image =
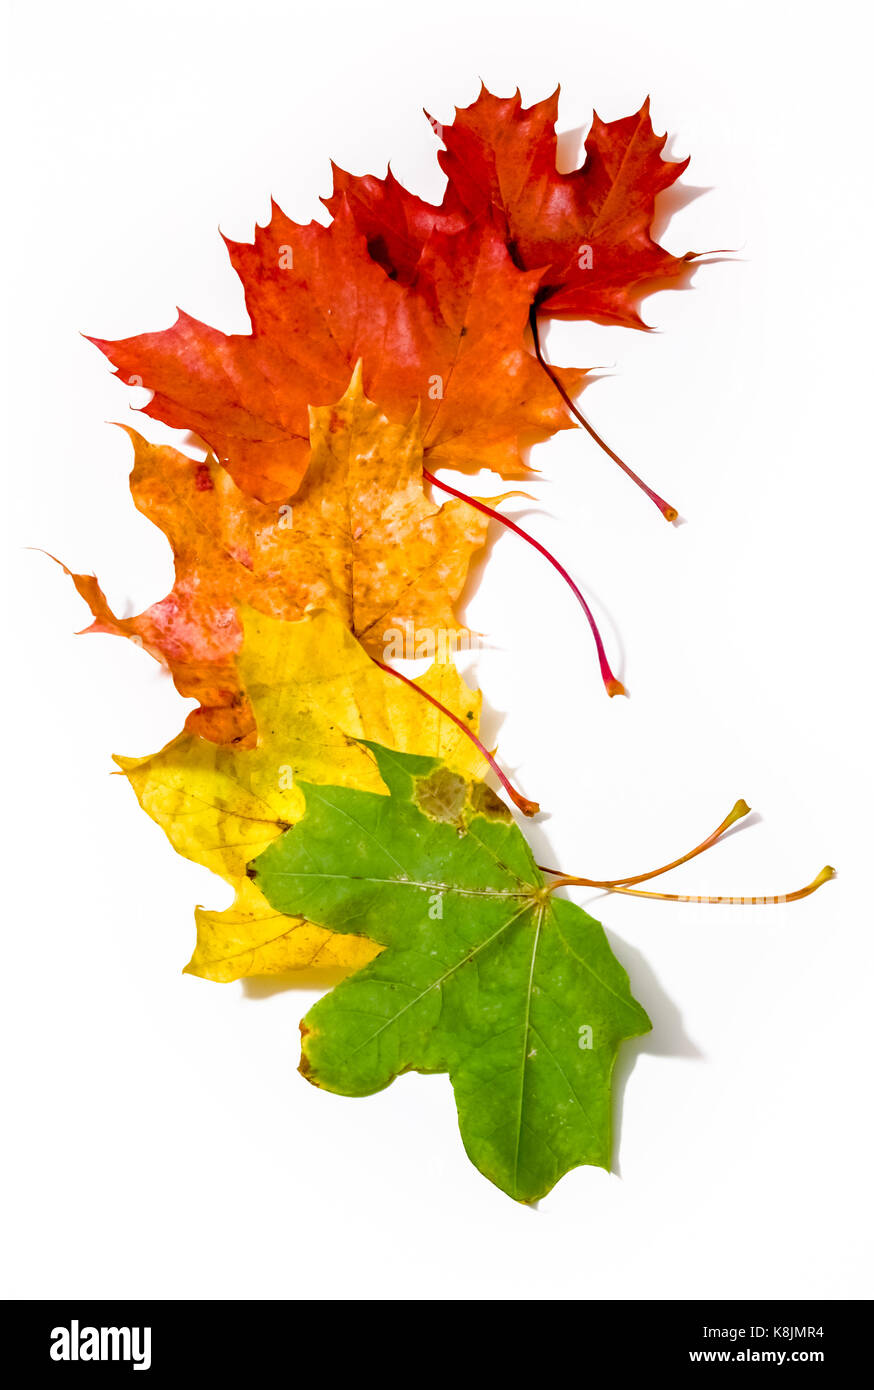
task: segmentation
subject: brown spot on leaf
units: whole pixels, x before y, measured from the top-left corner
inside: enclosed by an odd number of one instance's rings
[[[431,819],[440,822],[460,824],[467,795],[467,785],[460,775],[442,767],[437,769],[426,777],[416,779],[414,787],[414,800],[420,811]]]
[[[470,798],[471,807],[474,813],[494,820],[511,821],[512,817],[508,808],[490,787],[483,783],[472,783]]]

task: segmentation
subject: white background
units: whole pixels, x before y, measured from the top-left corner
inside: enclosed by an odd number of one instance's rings
[[[527,2],[78,4],[16,3],[9,10],[3,279],[12,303],[3,450],[12,531],[6,587],[5,856],[3,1237],[4,1291],[15,1296],[597,1298],[868,1295],[871,1158],[870,603],[870,50],[858,5]],[[226,886],[175,855],[111,768],[110,754],[151,752],[178,732],[186,707],[149,657],[114,637],[74,638],[87,616],[63,574],[30,545],[98,574],[115,606],[130,614],[163,595],[172,581],[169,548],[127,496],[130,445],[105,422],[125,418],[131,398],[79,330],[111,338],[170,324],[176,304],[228,331],[247,329],[243,300],[216,228],[246,239],[274,193],[290,216],[308,221],[329,189],[329,156],[355,172],[394,172],[420,194],[440,196],[437,144],[420,107],[445,120],[475,97],[480,75],[496,92],[540,100],[562,81],[563,156],[574,156],[594,106],[605,120],[633,112],[648,91],[673,156],[693,155],[684,185],[711,190],[680,206],[663,237],[670,249],[741,248],[736,261],[699,268],[691,291],[658,293],[644,307],[655,334],[571,323],[549,333],[552,360],[611,369],[584,397],[601,432],[680,509],[686,524],[671,528],[584,435],[569,432],[537,450],[539,504],[525,515],[591,594],[631,699],[603,696],[587,632],[570,597],[534,553],[502,534],[471,589],[466,616],[493,644],[474,661],[505,764],[549,812],[530,831],[537,851],[578,874],[631,874],[691,847],[744,795],[763,819],[663,883],[682,892],[778,893],[804,884],[829,860],[841,875],[811,900],[788,907],[695,907],[579,895],[604,924],[655,1027],[620,1063],[615,1174],[578,1168],[536,1210],[517,1206],[474,1171],[461,1150],[448,1078],[408,1075],[371,1100],[320,1094],[297,1075],[297,1026],[317,987],[215,985],[184,977],[196,902],[225,903]]]

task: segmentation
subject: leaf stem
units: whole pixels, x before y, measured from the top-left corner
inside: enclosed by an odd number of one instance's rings
[[[515,788],[492,755],[477,736],[461,718],[446,707],[434,696],[414,681],[392,667],[376,659],[372,658],[380,669],[402,681],[420,694],[462,730],[489,764],[499,781],[518,808],[528,817],[536,815],[540,809],[539,804],[525,797]]]
[[[713,896],[668,894],[617,886],[609,891],[666,901],[715,904],[760,905],[798,901],[808,896],[836,875],[836,871],[831,865],[826,865],[812,882],[801,888],[787,894],[751,896]]]
[[[693,859],[714,845],[730,826],[750,813],[750,808],[744,800],[739,800],[717,828],[696,847],[682,856],[659,868],[636,875],[608,880],[594,880],[565,874],[560,870],[553,869],[540,865],[536,866],[543,872],[559,877],[564,884],[570,882],[578,885],[617,891],[620,886],[629,888],[633,885],[659,876]],[[554,884],[550,888],[562,885]]]
[[[614,675],[608,661],[599,629],[589,606],[581,591],[568,572],[549,550],[516,523],[477,498],[465,493],[435,477],[429,470],[423,468],[423,476],[426,481],[470,505],[501,524],[532,546],[556,569],[573,593],[584,612],[594,637],[602,680],[609,696],[627,694],[624,685]]]
[[[810,895],[837,873],[832,866],[826,865],[810,884],[786,894],[747,896],[670,894],[638,889],[632,885],[653,879],[690,860],[713,846],[729,827],[748,814],[750,809],[745,801],[739,800],[717,829],[695,848],[684,855],[657,869],[631,877],[608,880],[595,880],[585,877],[565,874],[557,870],[538,865],[542,872],[556,876],[545,892],[549,895],[562,886],[584,886],[622,894],[666,901],[717,904],[760,905],[798,901]]]
[[[529,318],[536,358],[542,369],[553,383],[569,410],[590,436],[599,446],[653,502],[661,512],[667,521],[674,522],[678,517],[678,511],[644,482],[602,438],[578,408],[564,387],[560,379],[543,355],[538,328],[536,306],[531,306]]]

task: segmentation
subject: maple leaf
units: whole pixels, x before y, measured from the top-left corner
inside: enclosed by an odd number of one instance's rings
[[[500,211],[517,264],[527,268],[548,267],[538,294],[538,306],[551,316],[583,316],[643,328],[634,302],[647,287],[682,274],[695,253],[675,258],[650,237],[656,197],[682,174],[690,160],[668,161],[661,156],[668,137],[654,135],[647,99],[637,114],[605,123],[595,114],[585,146],[584,166],[566,175],[556,171],[558,92],[525,110],[518,92],[510,99],[497,98],[483,88],[474,104],[456,113],[455,123],[439,129],[446,148],[438,157],[460,202],[475,212],[486,200]]]
[[[112,361],[119,375],[155,392],[144,412],[172,426],[191,430],[204,439],[241,489],[265,501],[284,501],[296,494],[310,459],[308,406],[330,404],[343,393],[356,362],[363,361],[365,391],[393,420],[406,421],[418,407],[424,454],[431,467],[492,468],[508,477],[525,474],[519,435],[546,435],[571,424],[524,342],[527,317],[541,277],[514,267],[501,234],[486,214],[435,232],[422,246],[410,286],[397,284],[373,259],[341,198],[330,226],[294,224],[275,204],[268,227],[256,227],[254,245],[226,241],[233,266],[243,283],[252,333],[226,335],[181,312],[172,328],[113,342],[90,338]],[[569,393],[578,389],[585,373],[565,369],[558,374]]]
[[[366,1095],[384,1088],[402,1071],[450,1072],[462,1136],[469,1157],[485,1176],[518,1201],[535,1201],[572,1167],[587,1163],[609,1168],[611,1152],[611,1074],[619,1044],[651,1028],[599,924],[574,904],[553,898],[520,831],[504,809],[481,804],[482,787],[450,771],[436,758],[411,756],[369,743],[391,799],[347,787],[301,784],[307,813],[254,861],[248,872],[273,907],[342,932],[363,934],[387,949],[314,1006],[303,1022],[302,1073],[315,1084],[345,1095]]]
[[[423,241],[438,228],[457,226],[468,213],[496,218],[515,262],[523,269],[539,269],[543,277],[529,315],[536,357],[573,417],[671,522],[678,510],[653,489],[610,447],[576,405],[559,372],[543,357],[537,315],[582,318],[645,328],[636,306],[643,294],[678,280],[698,253],[675,257],[656,244],[651,235],[656,196],[681,176],[689,161],[671,162],[661,156],[667,138],[654,135],[647,100],[637,114],[605,124],[594,112],[583,167],[565,175],[558,172],[555,128],[559,92],[525,110],[518,94],[503,100],[483,88],[470,108],[458,109],[452,126],[431,123],[446,147],[438,157],[449,179],[441,206],[433,206],[406,191],[389,172],[386,179],[351,176],[334,165],[334,193],[324,201],[327,207],[348,209],[366,238],[372,256],[401,283],[410,279]]]
[[[656,197],[680,177],[690,161],[667,161],[662,156],[667,137],[654,135],[647,99],[637,114],[605,123],[594,112],[583,167],[566,174],[558,173],[556,127],[559,92],[525,109],[518,92],[511,98],[498,98],[484,87],[468,108],[458,109],[452,125],[432,124],[446,148],[437,155],[449,182],[441,206],[433,206],[405,190],[389,172],[386,179],[353,176],[334,166],[334,194],[324,201],[330,210],[348,208],[367,240],[372,256],[402,283],[411,277],[423,244],[434,228],[457,227],[467,215],[494,214],[518,267],[543,272],[536,296],[537,308],[546,315],[593,318],[634,327],[645,327],[635,305],[642,294],[683,274],[696,253],[675,257],[658,245],[651,237]]]
[[[272,507],[242,493],[213,458],[197,463],[171,448],[153,446],[129,429],[136,456],[130,485],[137,507],[166,533],[175,554],[176,577],[172,593],[135,618],[117,619],[93,576],[73,575],[74,583],[96,616],[90,630],[130,636],[170,668],[179,691],[202,702],[188,726],[222,743],[248,737],[253,727],[233,662],[242,637],[235,604],[245,602],[272,616],[295,620],[314,607],[336,613],[372,655],[383,656],[389,631],[408,630],[450,636],[467,633],[452,611],[465,583],[472,554],[485,542],[489,518],[456,499],[439,506],[425,498],[422,487],[422,444],[418,415],[405,424],[391,424],[363,394],[361,369],[357,368],[341,402],[309,411],[313,462],[292,507]]]
[[[158,753],[142,758],[115,757],[145,811],[163,830],[178,853],[214,871],[235,888],[235,903],[224,911],[196,909],[197,945],[186,972],[219,982],[319,965],[356,967],[371,959],[380,947],[357,935],[335,935],[323,926],[276,912],[246,875],[246,863],[301,817],[305,803],[297,782],[299,777],[382,793],[385,789],[374,761],[358,740],[379,737],[412,752],[436,754],[463,777],[481,777],[488,767],[471,742],[446,715],[376,667],[337,618],[324,612],[290,624],[246,609],[240,614],[245,638],[237,661],[257,720],[258,740],[256,748],[221,747],[186,731]],[[476,732],[482,697],[465,686],[451,661],[437,661],[418,683]]]

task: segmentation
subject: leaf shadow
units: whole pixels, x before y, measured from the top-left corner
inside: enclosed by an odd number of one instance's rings
[[[496,542],[506,534],[521,547],[526,546],[525,542],[495,520],[490,520],[484,544],[475,554],[469,565],[465,582],[457,607],[461,621],[466,622],[466,612],[469,604],[478,594]],[[547,505],[541,498],[519,499],[514,506],[506,506],[502,514],[520,526],[526,519],[550,515]],[[515,488],[516,483],[504,484],[504,490]],[[477,482],[476,487],[478,496],[481,484]],[[525,479],[520,486],[525,487]]]
[[[630,693],[626,676],[627,652],[620,628],[612,611],[597,591],[592,588],[587,578],[576,573],[569,562],[568,569],[596,616],[601,633],[609,652],[614,673]],[[469,567],[467,578],[457,609],[460,621],[466,625],[468,606],[478,593],[493,546],[504,530],[498,522],[491,522],[486,542]],[[530,517],[551,517],[551,513],[546,500],[538,498],[528,502],[522,500],[514,507],[509,507],[503,514],[518,525]],[[475,649],[507,650],[490,639],[488,634],[476,633]],[[585,616],[578,608],[572,620],[580,623],[580,641],[587,641],[589,632]],[[557,598],[561,598],[565,585],[560,575],[553,571],[549,577],[554,584]],[[468,680],[476,680],[476,670],[474,662],[463,673]],[[509,533],[519,546],[527,548],[525,542]],[[542,563],[544,567],[551,568],[544,557]],[[487,721],[487,712],[484,708],[483,719]],[[501,713],[499,727],[505,717]]]
[[[679,1008],[665,991],[646,956],[636,948],[616,937],[614,932],[606,931],[613,950],[628,972],[635,995],[643,1005],[653,1025],[650,1033],[628,1040],[620,1047],[613,1073],[612,1108],[613,1114],[613,1149],[610,1172],[621,1178],[622,1174],[620,1158],[625,1089],[639,1057],[645,1053],[657,1057],[703,1060],[705,1055],[687,1032]]]
[[[654,215],[651,227],[651,235],[656,242],[660,242],[674,216],[701,197],[714,190],[712,185],[692,185],[678,182],[657,195]]]
[[[351,968],[336,966],[314,966],[307,969],[290,971],[268,976],[251,976],[240,980],[242,997],[249,1001],[261,1000],[279,994],[292,991],[330,990],[356,971]]]

